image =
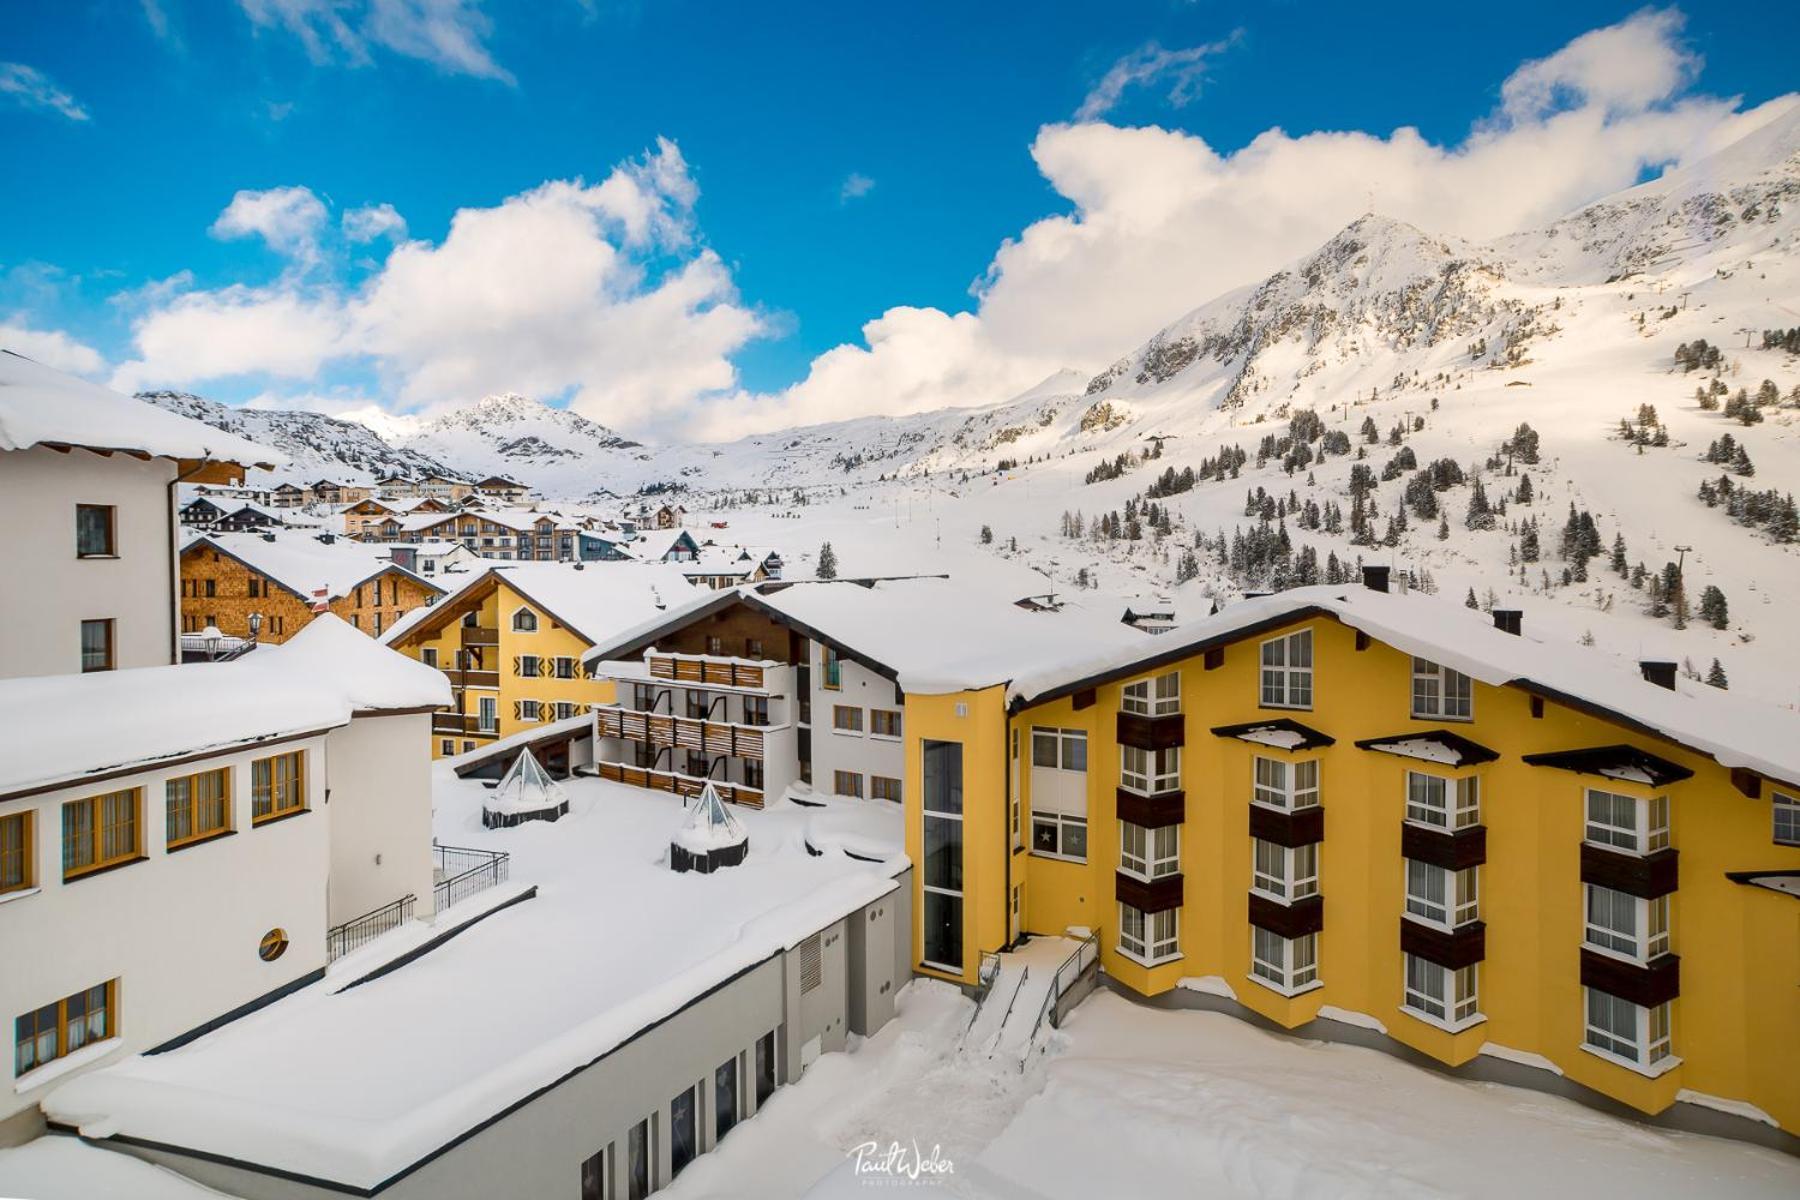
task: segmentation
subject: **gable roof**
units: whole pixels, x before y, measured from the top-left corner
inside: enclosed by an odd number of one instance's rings
[[[261,533],[210,533],[196,537],[183,546],[182,553],[201,547],[213,549],[271,580],[300,599],[310,602],[315,588],[326,588],[328,600],[347,595],[357,586],[389,571],[398,571],[431,592],[442,594],[443,588],[392,561],[390,547],[338,537],[332,543],[323,543],[314,535],[276,531],[271,542]]]
[[[117,452],[143,458],[204,459],[270,468],[287,464],[286,455],[208,425],[50,368],[8,350],[0,349],[0,451],[29,449],[37,445],[57,448],[80,447],[108,453]]]
[[[694,591],[679,572],[660,564],[629,563],[497,562],[481,573],[473,574],[431,607],[412,610],[380,639],[390,646],[418,633],[429,633],[458,618],[464,601],[483,598],[502,583],[528,603],[591,644],[614,636],[619,629],[652,619],[668,607],[686,600]]]

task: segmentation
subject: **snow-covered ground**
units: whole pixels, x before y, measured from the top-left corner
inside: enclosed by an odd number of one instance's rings
[[[665,1194],[672,1200],[729,1197],[733,1200],[856,1200],[893,1181],[867,1165],[891,1162],[904,1173],[918,1160],[951,1165],[951,1172],[920,1172],[917,1185],[982,1200],[1082,1200],[1118,1196],[1197,1196],[1227,1198],[1458,1197],[1791,1197],[1800,1191],[1800,1161],[1761,1148],[1617,1120],[1564,1099],[1508,1086],[1459,1081],[1372,1050],[1270,1034],[1226,1014],[1144,1008],[1103,990],[1076,1009],[1043,1055],[1025,1067],[956,1052],[973,1004],[947,985],[917,979],[900,994],[897,1020],[847,1053],[829,1055],[691,1166]]]
[[[10,1200],[222,1200],[225,1195],[163,1168],[65,1136],[45,1136],[23,1146],[0,1150],[0,1196]]]

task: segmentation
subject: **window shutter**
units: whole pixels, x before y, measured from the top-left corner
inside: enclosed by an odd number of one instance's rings
[[[522,719],[522,710],[523,706],[521,701],[515,700],[513,704],[515,721]]]
[[[547,657],[539,658],[538,669],[538,673],[540,677],[551,677],[554,673],[553,659]]]
[[[522,671],[522,658],[519,656],[514,656],[513,661],[513,674],[518,677]]]

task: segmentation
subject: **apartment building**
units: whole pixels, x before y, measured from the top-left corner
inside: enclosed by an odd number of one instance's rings
[[[107,670],[178,662],[177,581],[178,527],[174,492],[177,481],[232,483],[242,478],[242,464],[273,466],[285,461],[280,455],[237,437],[43,366],[11,352],[0,351],[0,509],[14,516],[0,527],[0,550],[16,568],[0,575],[0,610],[6,613],[7,633],[0,641],[0,677]]]
[[[972,984],[981,955],[1032,931],[1098,930],[1105,972],[1133,993],[1214,995],[1223,1008],[1324,1037],[1344,1021],[1453,1069],[1486,1055],[1543,1065],[1540,1077],[1654,1115],[1683,1100],[1757,1114],[1791,1134],[1800,1130],[1800,940],[1794,936],[1800,873],[1800,718],[1700,686],[1678,690],[1672,663],[1627,672],[1598,652],[1525,638],[1518,612],[1483,615],[1431,597],[1387,593],[1384,571],[1370,570],[1369,587],[1304,588],[1243,602],[1117,653],[1076,646],[1014,676],[967,666],[940,680],[907,679],[906,731],[908,847],[918,863],[915,963],[926,974]]]
[[[262,643],[280,643],[297,634],[322,610],[373,637],[379,637],[412,610],[433,603],[445,589],[392,560],[386,548],[298,531],[260,533],[219,533],[193,538],[184,545],[180,559],[182,632],[191,634],[215,627],[228,637],[250,639],[254,631]]]

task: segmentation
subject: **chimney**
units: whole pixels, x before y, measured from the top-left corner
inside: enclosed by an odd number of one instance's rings
[[[1503,632],[1517,636],[1522,634],[1522,610],[1495,608],[1492,612],[1494,627]]]
[[[1639,666],[1644,679],[1658,686],[1672,691],[1676,689],[1677,663],[1672,661],[1652,660],[1641,660]]]
[[[1372,590],[1385,593],[1389,591],[1389,583],[1390,567],[1383,565],[1369,565],[1365,564],[1362,569],[1364,586]]]

